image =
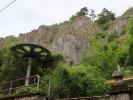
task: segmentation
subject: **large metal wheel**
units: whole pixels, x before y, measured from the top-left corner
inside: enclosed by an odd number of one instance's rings
[[[46,58],[51,57],[51,54],[49,50],[39,45],[35,44],[28,44],[24,43],[26,44],[20,44],[16,45],[10,49],[16,54],[14,55],[18,55],[20,57],[27,58],[28,60],[28,64],[27,71],[26,75],[25,86],[28,86],[29,85],[29,81],[31,70],[33,59],[40,60],[41,61],[45,61]]]

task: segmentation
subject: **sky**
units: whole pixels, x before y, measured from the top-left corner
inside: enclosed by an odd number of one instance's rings
[[[14,3],[6,9],[4,11],[0,12],[0,37],[4,37],[10,35],[18,36],[20,33],[24,33],[29,32],[34,29],[36,29],[41,25],[50,25],[63,22],[63,21],[67,20],[73,15],[81,9],[81,8],[86,7],[89,9],[94,9],[96,13],[100,13],[103,8],[107,8],[108,10],[112,11],[118,16],[122,15],[129,7],[133,7],[133,0],[16,0],[16,2]],[[0,10],[11,2],[14,0],[0,0]]]

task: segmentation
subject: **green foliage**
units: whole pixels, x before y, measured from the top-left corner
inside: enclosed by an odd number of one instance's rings
[[[15,45],[16,45],[16,38],[14,37],[8,37],[10,38],[6,38],[4,41],[3,47],[0,50],[0,83],[5,82],[3,81],[15,80],[20,78],[24,78],[26,73],[27,67],[27,59],[21,58],[20,57],[18,58],[13,52],[12,54],[11,47]],[[41,76],[42,76],[45,71],[47,70],[49,72],[48,70],[53,69],[55,68],[59,61],[63,61],[63,57],[62,54],[57,53],[53,53],[51,58],[47,58],[45,62],[41,63],[39,63],[35,61],[33,61],[32,66],[33,66],[32,68],[31,75],[35,75],[37,74]]]
[[[85,67],[82,65],[79,66],[75,66],[75,67],[68,68],[68,70],[70,73],[73,81],[74,81],[76,82],[72,85],[71,83],[71,85],[76,88],[73,89],[70,90],[72,91],[70,92],[75,93],[77,92],[77,96],[80,96],[85,95],[83,96],[92,95],[102,95],[107,92],[106,91],[107,88],[104,82],[104,79],[100,76],[98,75],[100,75],[97,70],[97,68],[93,66],[93,67],[91,66]],[[78,92],[77,91],[76,89],[80,89],[78,90],[82,92],[80,93]],[[75,94],[71,94],[74,95],[75,95]]]
[[[127,32],[130,36],[131,34],[131,39],[129,47],[128,60],[128,64],[132,66],[133,66],[133,18],[132,16],[129,20],[127,28]]]
[[[89,54],[89,57],[88,55],[84,58],[84,62],[83,63],[87,66],[88,65],[97,66],[99,71],[101,75],[102,76],[107,79],[111,78],[112,72],[116,70],[116,67],[114,67],[118,65],[117,64],[114,58],[115,54],[115,53],[109,50],[104,53],[104,49],[103,52],[96,52],[92,54]]]
[[[30,87],[25,87],[17,89],[16,89],[14,94],[23,94],[32,93],[36,93],[37,91],[35,87],[29,86]]]
[[[125,66],[127,67],[122,67],[121,70],[122,73],[125,77],[133,75],[133,67],[131,66]]]
[[[103,30],[107,30],[109,26],[109,22],[115,20],[115,14],[111,12],[113,11],[111,11],[107,10],[109,9],[104,8],[100,14],[98,14],[98,17],[96,21],[97,25]]]
[[[117,70],[117,66],[120,65],[122,73],[126,76],[133,74],[133,38],[132,40],[133,32],[133,20],[132,16],[129,20],[129,23],[127,29],[123,29],[120,34],[116,32],[110,33],[109,34],[104,30],[107,30],[109,26],[109,22],[115,19],[115,15],[110,11],[106,10],[108,9],[103,9],[102,13],[98,15],[98,19],[96,21],[100,28],[98,32],[96,32],[95,36],[90,42],[88,50],[84,51],[82,57],[82,63],[77,66],[73,66],[64,64],[63,54],[59,53],[52,53],[52,57],[47,59],[42,63],[33,62],[32,72],[31,75],[39,74],[41,77],[40,81],[39,92],[46,94],[48,94],[48,83],[50,79],[51,85],[51,94],[60,98],[73,97],[93,95],[101,95],[105,94],[108,90],[109,88],[107,84],[105,84],[105,79],[111,79],[112,72],[116,70]],[[20,78],[25,77],[26,70],[27,66],[27,62],[26,60],[21,58],[17,58],[10,50],[10,48],[16,44],[16,38],[12,37],[5,39],[3,46],[0,50],[0,82],[12,80]],[[83,8],[69,19],[72,21],[75,19],[79,16],[86,16],[88,13],[87,7]],[[31,87],[27,87],[22,89],[17,89],[16,92],[17,94],[35,92],[35,88]]]
[[[94,21],[96,17],[95,12],[92,8],[90,11],[89,17],[90,17],[92,21]]]
[[[131,17],[130,16],[129,21],[127,29],[128,34],[132,35],[133,37],[133,17]]]
[[[115,32],[111,33],[108,35],[108,42],[109,42],[113,41],[119,37],[119,33]]]
[[[129,47],[129,59],[128,62],[129,60],[129,65],[132,65],[133,67],[133,40],[132,40]]]
[[[78,66],[66,67],[58,67],[55,73],[56,79],[58,83],[59,84],[63,86],[63,91],[58,95],[61,97],[65,95],[65,97],[76,97],[80,96],[97,95],[103,95],[108,90],[107,86],[104,82],[105,80],[101,77],[100,77],[98,72],[97,71],[95,67],[85,67],[82,65]]]
[[[41,62],[37,62],[38,64],[38,66],[39,64],[41,68],[48,69],[54,69],[57,65],[59,62],[63,62],[64,60],[63,54],[59,52],[53,52],[51,56],[51,57],[44,59],[46,60],[40,63]],[[36,63],[35,64],[36,66]],[[42,71],[43,71],[43,70],[42,69]],[[40,72],[39,71],[39,73],[40,73]]]
[[[83,7],[83,9],[82,7],[80,11],[75,14],[77,15],[73,15],[68,19],[71,21],[75,20],[77,17],[82,16],[86,16],[88,13],[88,8],[87,7]]]
[[[126,34],[126,29],[122,29],[120,33],[120,35],[122,35]]]
[[[5,38],[3,46],[0,50],[0,60],[1,58],[0,64],[1,62],[0,70],[1,74],[0,75],[0,80],[5,80],[9,78],[9,77],[13,77],[9,75],[12,70],[14,70],[14,69],[13,65],[12,67],[13,63],[15,63],[15,60],[10,50],[10,48],[16,44],[16,38],[14,37],[10,37],[6,39]]]
[[[71,21],[75,20],[77,17],[76,15],[72,15],[69,19]]]
[[[13,52],[12,54],[11,47],[14,47],[12,46],[16,45],[16,38],[14,37],[9,37],[5,39],[2,46],[0,50],[0,83],[7,82],[13,80],[19,79],[20,78],[24,78],[26,73],[27,67],[27,59],[21,58],[20,57],[18,58]],[[63,62],[63,55],[60,53],[52,53],[52,57],[46,59],[45,62],[42,63],[34,61],[33,60],[32,67],[31,75],[35,75],[37,74],[41,76],[39,92],[46,94],[48,93],[48,82],[47,82],[51,76],[54,68],[56,67],[59,62]],[[20,88],[16,89],[13,94],[20,94],[37,92],[35,87],[30,87],[32,86],[28,87]],[[55,86],[53,81],[52,86],[52,90],[50,91],[53,91]],[[1,86],[2,89],[5,86]],[[20,82],[18,85],[21,84]]]
[[[99,31],[95,33],[96,35],[95,34],[95,39],[98,39],[105,38],[106,35],[104,31]]]
[[[111,12],[113,11],[111,11],[107,10],[109,9],[104,8],[100,14],[98,14],[98,19],[96,21],[98,25],[102,25],[114,20],[115,20],[115,14]]]
[[[104,23],[106,24],[99,25],[100,29],[104,31],[108,30],[109,26],[109,24],[108,23]]]
[[[88,8],[87,7],[83,7],[83,9],[82,7],[80,11],[75,14],[78,16],[84,16],[88,14]]]
[[[110,79],[113,71],[117,70],[117,66],[120,65],[121,67],[126,66],[129,64],[128,61],[129,53],[128,55],[129,49],[129,45],[131,41],[130,36],[125,34],[123,37],[120,37],[118,33],[114,32],[115,33],[110,33],[110,35],[105,34],[104,30],[99,32],[97,32],[95,37],[91,42],[87,51],[85,52],[83,52],[82,59],[82,65],[83,63],[86,67],[89,66],[96,66],[98,71],[99,71],[100,75],[107,79]]]

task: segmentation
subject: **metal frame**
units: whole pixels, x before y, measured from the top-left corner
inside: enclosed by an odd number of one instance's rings
[[[28,86],[29,84],[29,79],[31,72],[32,67],[32,63],[34,59],[38,60],[39,62],[43,62],[44,61],[49,57],[51,57],[51,52],[47,49],[41,46],[36,44],[31,44],[25,43],[23,44],[19,44],[12,47],[11,50],[16,54],[14,55],[18,55],[20,57],[29,59],[28,60],[27,72],[26,75],[25,86]]]
[[[10,95],[13,89],[14,90],[20,88],[22,88],[32,86],[36,86],[36,91],[38,92],[39,89],[40,77],[39,75],[34,75],[36,76],[32,76],[27,79],[29,79],[29,80],[33,78],[34,80],[35,81],[27,86],[25,86],[25,84],[19,86],[13,87],[13,83],[14,85],[15,83],[23,80],[24,82],[27,78],[23,78],[15,80],[8,82],[3,83],[3,87],[5,83],[6,84],[10,84],[10,87],[6,89],[0,90],[0,92],[4,92],[8,91],[8,95]],[[37,83],[36,81],[37,78]]]

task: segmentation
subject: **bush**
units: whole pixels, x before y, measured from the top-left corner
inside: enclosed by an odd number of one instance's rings
[[[27,87],[19,88],[15,90],[15,94],[21,94],[32,93],[36,93],[37,91],[38,90],[34,87],[30,86]]]
[[[133,17],[132,17],[130,18],[129,18],[127,30],[128,34],[131,34],[133,37]]]
[[[111,33],[108,37],[108,42],[110,42],[114,40],[119,37],[119,33],[115,32]]]
[[[104,82],[105,80],[101,77],[100,76],[98,72],[97,72],[95,67],[84,67],[82,64],[81,66],[67,67],[68,68],[61,67],[57,68],[56,74],[56,78],[58,82],[58,84],[60,84],[64,86],[64,90],[63,90],[61,95],[60,93],[60,97],[64,95],[67,97],[76,97],[81,96],[98,95],[102,95],[107,92],[108,89],[106,84]]]
[[[105,32],[101,31],[97,32],[96,33],[95,37],[96,39],[105,38]]]

